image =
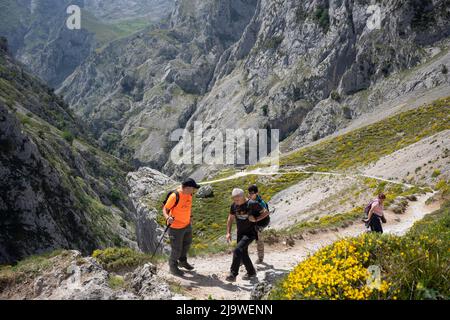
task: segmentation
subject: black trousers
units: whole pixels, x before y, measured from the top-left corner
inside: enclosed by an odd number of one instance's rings
[[[171,268],[177,268],[178,264],[178,261],[187,261],[187,254],[189,250],[192,243],[192,229],[191,225],[190,225],[182,229],[176,229],[170,228],[169,231],[170,242],[171,248],[171,252],[169,260],[169,264]]]
[[[383,233],[381,218],[374,214],[373,214],[370,221],[369,222],[369,226],[372,232]]]
[[[237,239],[237,245],[233,253],[233,259],[230,271],[234,276],[238,275],[241,262],[243,263],[246,269],[248,274],[256,274],[256,271],[250,258],[248,252],[248,248],[252,241],[256,240],[256,235],[242,235],[238,234]]]

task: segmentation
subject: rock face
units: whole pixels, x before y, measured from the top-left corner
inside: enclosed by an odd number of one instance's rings
[[[130,189],[130,195],[136,208],[135,218],[137,243],[141,250],[148,253],[153,253],[164,231],[157,222],[157,216],[162,213],[157,210],[163,205],[158,203],[170,185],[176,186],[177,182],[162,173],[150,168],[142,167],[136,172],[130,172],[127,176],[127,182]],[[165,250],[164,245],[162,245],[161,250]]]
[[[49,88],[25,72],[22,67],[17,65],[4,51],[0,51],[0,150],[0,229],[0,263],[13,262],[26,256],[60,248],[74,248],[89,254],[93,249],[104,246],[123,245],[135,246],[133,230],[130,226],[134,208],[127,195],[128,191],[124,180],[129,167],[122,162],[100,151],[91,141],[84,128],[59,97],[55,96]]]
[[[263,300],[267,298],[275,283],[280,280],[288,274],[285,271],[269,270],[267,271],[262,271],[263,275],[260,276],[263,280],[254,285],[251,292],[250,297],[251,300]]]
[[[55,0],[36,1],[32,0],[10,1],[4,1],[6,8],[1,11],[0,34],[8,39],[12,54],[26,65],[28,69],[46,81],[51,86],[55,87],[65,79],[89,54],[96,44],[93,34],[84,29],[75,31],[67,29],[65,23],[68,16],[65,9],[71,4],[83,5],[83,1]]]
[[[397,197],[392,203],[389,207],[389,209],[393,211],[396,214],[404,214],[408,206],[408,199],[405,197]],[[414,201],[417,201],[417,196]],[[413,199],[411,195],[410,197]]]
[[[137,34],[115,43],[102,52],[91,56],[63,85],[61,90],[74,110],[91,124],[104,147],[120,156],[132,159],[136,165],[148,165],[179,176],[192,172],[195,168],[174,166],[169,159],[169,153],[176,144],[170,137],[174,129],[181,128],[192,131],[194,121],[202,121],[210,131],[203,140],[206,145],[221,130],[233,128],[280,128],[284,148],[292,149],[330,134],[347,125],[350,120],[358,117],[382,104],[405,94],[414,94],[440,86],[450,86],[449,77],[442,72],[442,66],[449,63],[448,48],[441,49],[440,41],[448,38],[450,31],[448,2],[444,0],[410,1],[395,1],[378,3],[382,27],[373,29],[368,23],[370,2],[361,0],[279,1],[260,0],[208,1],[179,0],[167,25],[160,26],[147,33]],[[423,64],[423,69],[417,68],[406,75],[400,72]],[[433,63],[436,59],[441,60],[438,66]]]
[[[170,152],[175,142],[170,141],[169,137],[175,129],[183,128],[197,108],[199,98],[208,91],[216,66],[222,54],[234,43],[238,40],[254,13],[257,0],[211,1],[190,1],[183,0],[178,2],[167,25],[160,26],[115,42],[100,52],[89,57],[63,84],[59,92],[63,94],[75,112],[87,120],[103,147],[119,156],[132,160],[136,166],[146,165],[159,169],[167,162]]]
[[[209,185],[205,186],[203,186],[197,191],[196,196],[200,198],[209,198],[214,196],[214,194],[213,187]]]
[[[30,274],[24,275],[28,280],[21,283],[7,284],[0,292],[0,298],[5,299],[66,300],[169,300],[176,297],[171,291],[167,283],[157,276],[155,267],[150,264],[146,264],[122,276],[115,275],[107,271],[92,257],[83,257],[79,251],[66,251],[49,260],[49,266],[35,276]],[[116,288],[110,284],[111,277],[120,277],[123,281],[123,286]]]

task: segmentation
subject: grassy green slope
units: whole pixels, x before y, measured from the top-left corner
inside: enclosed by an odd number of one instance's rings
[[[438,100],[431,104],[409,111],[394,116],[371,125],[323,142],[315,146],[302,149],[286,156],[281,159],[281,166],[304,165],[312,165],[314,170],[323,171],[348,169],[374,162],[383,156],[405,147],[443,130],[450,129],[450,97]]]
[[[97,48],[99,49],[103,47],[109,43],[115,40],[125,37],[145,28],[152,24],[144,18],[140,18],[136,19],[117,22],[113,24],[108,24],[101,21],[87,11],[83,10],[82,13],[82,23],[81,27],[85,29],[94,34],[97,42]]]

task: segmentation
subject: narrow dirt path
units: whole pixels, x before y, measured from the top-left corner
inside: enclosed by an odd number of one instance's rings
[[[305,169],[308,167],[296,167],[278,170],[280,169],[270,167],[268,168],[259,168],[248,171],[244,171],[238,172],[228,177],[223,178],[215,180],[207,181],[199,183],[201,185],[207,185],[214,184],[239,178],[251,175],[271,176],[272,175],[285,175],[295,173],[299,173],[319,175],[334,176],[341,176],[356,177],[369,178],[390,183],[395,184],[402,185],[410,188],[414,185],[409,184],[399,181],[361,173],[354,174],[334,172],[310,171]]]
[[[341,238],[345,237],[356,236],[366,231],[362,223],[356,223],[346,228],[314,234],[307,233],[303,235],[304,239],[296,242],[294,246],[289,247],[284,244],[279,244],[271,246],[266,245],[266,255],[265,264],[257,265],[258,279],[254,281],[244,281],[240,278],[246,271],[241,267],[241,273],[235,283],[229,283],[224,280],[230,266],[232,257],[230,252],[215,255],[198,257],[190,260],[196,267],[195,272],[186,273],[182,279],[170,275],[166,264],[161,266],[160,274],[168,280],[179,285],[186,290],[185,295],[197,299],[230,299],[234,300],[249,299],[252,289],[257,282],[267,280],[274,275],[288,272],[308,256],[324,246],[328,245]],[[438,209],[438,204],[427,205],[425,201],[433,195],[431,193],[420,196],[416,202],[411,202],[406,212],[400,216],[389,211],[385,212],[388,222],[384,227],[385,232],[398,235],[404,234],[415,222],[421,219],[426,215]],[[250,249],[252,261],[256,261],[256,249],[253,243]]]

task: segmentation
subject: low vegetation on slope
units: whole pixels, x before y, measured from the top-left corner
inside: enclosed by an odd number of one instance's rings
[[[356,238],[344,239],[322,249],[297,266],[285,279],[278,284],[271,294],[271,299],[450,299],[450,229],[450,202],[447,202],[441,209],[416,223],[410,231],[404,236],[400,237],[389,235],[365,234]],[[370,275],[368,270],[369,266],[378,266],[382,272],[377,286],[373,287],[369,285],[367,281]]]
[[[281,166],[306,165],[312,165],[312,169],[325,171],[334,170],[343,170],[374,162],[384,156],[444,130],[450,129],[450,96],[416,109],[404,112],[376,123],[332,139],[327,140],[317,145],[302,149],[286,156],[281,159]]]
[[[146,263],[151,262],[151,255],[146,254],[138,252],[130,248],[109,248],[102,250],[95,250],[92,255],[102,266],[106,270],[112,272],[135,269],[137,267]]]
[[[101,21],[88,11],[84,10],[82,11],[83,23],[82,27],[91,32],[95,35],[97,49],[100,49],[109,43],[115,40],[125,37],[134,33],[151,25],[145,18],[139,18],[117,22],[113,24],[108,24]]]

